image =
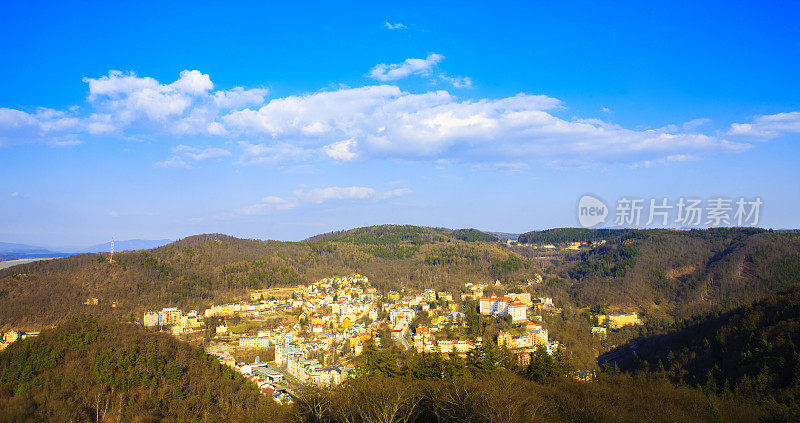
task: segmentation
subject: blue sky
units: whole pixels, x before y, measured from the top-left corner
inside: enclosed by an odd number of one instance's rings
[[[204,232],[221,232],[243,237],[296,240],[321,232],[382,223],[400,223],[516,232],[577,224],[577,198],[589,192],[613,204],[618,198],[762,198],[759,226],[781,228],[800,227],[800,144],[800,18],[797,2],[588,2],[448,3],[304,3],[300,6],[228,2],[224,5],[173,2],[89,3],[68,6],[43,2],[7,2],[0,6],[3,63],[0,81],[0,241],[63,246],[92,245],[112,238],[176,238]]]

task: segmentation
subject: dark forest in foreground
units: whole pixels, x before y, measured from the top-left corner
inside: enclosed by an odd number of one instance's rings
[[[362,362],[360,376],[338,388],[327,390],[308,389],[293,407],[281,407],[258,392],[256,388],[200,350],[161,334],[149,332],[137,326],[104,318],[84,316],[42,333],[40,337],[18,341],[0,354],[0,421],[96,421],[170,421],[293,421],[316,422],[512,422],[531,421],[564,422],[593,421],[757,421],[761,413],[758,408],[734,403],[689,387],[676,387],[663,378],[633,377],[615,374],[603,375],[593,383],[580,382],[557,376],[536,381],[504,368],[471,370],[469,361],[464,363],[465,371],[450,375],[403,371],[389,376],[372,371],[366,355]],[[409,368],[406,362],[396,369]],[[379,358],[389,353],[377,351]]]

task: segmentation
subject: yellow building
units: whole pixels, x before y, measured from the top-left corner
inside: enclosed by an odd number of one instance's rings
[[[398,292],[394,291],[389,291],[387,295],[388,300],[391,301],[399,301],[400,297],[400,295]]]
[[[270,343],[269,338],[263,337],[243,337],[239,339],[239,346],[246,348],[265,348],[269,347]]]
[[[143,325],[148,327],[157,326],[159,323],[159,313],[157,312],[149,311],[144,313],[143,320]]]
[[[346,329],[352,327],[353,325],[352,321],[347,317],[346,317],[341,321],[340,326],[341,328]]]
[[[12,330],[5,333],[5,342],[8,343],[12,343],[19,339],[21,333],[15,330]]]
[[[636,312],[631,313],[610,315],[604,316],[600,316],[602,321],[611,329],[618,329],[624,326],[641,324],[641,320]]]

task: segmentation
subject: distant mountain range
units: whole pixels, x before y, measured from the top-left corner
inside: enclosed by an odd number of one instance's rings
[[[0,261],[30,258],[65,257],[76,254],[103,252],[110,251],[111,247],[111,242],[95,245],[81,249],[70,251],[54,251],[44,247],[24,244],[0,242]],[[115,251],[125,251],[155,248],[172,242],[172,240],[166,239],[155,240],[134,239],[128,240],[114,241],[114,247]]]

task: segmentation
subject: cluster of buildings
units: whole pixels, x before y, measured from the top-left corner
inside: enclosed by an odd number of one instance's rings
[[[481,339],[479,338],[474,341],[470,340],[444,340],[424,339],[414,340],[414,346],[415,350],[420,353],[438,353],[444,355],[454,352],[460,355],[464,355],[476,347],[481,345]]]
[[[303,306],[303,301],[290,298],[265,300],[260,296],[250,302],[245,301],[212,306],[204,311],[204,318],[219,317],[230,317],[234,316],[245,317],[256,317],[265,314],[275,313],[279,311],[289,311],[294,308]]]
[[[185,314],[181,310],[176,307],[168,307],[158,311],[145,311],[142,322],[145,327],[166,326],[171,326],[173,333],[180,333],[200,327],[204,325],[203,319],[199,317],[197,310],[192,310]]]
[[[467,326],[465,317],[450,292],[430,289],[414,293],[390,291],[384,298],[371,286],[366,276],[355,275],[324,278],[308,285],[301,285],[290,291],[286,290],[284,298],[276,299],[267,291],[251,291],[250,300],[213,306],[203,311],[204,318],[219,317],[224,320],[216,329],[225,350],[217,354],[221,360],[252,380],[279,402],[286,402],[288,393],[279,393],[275,386],[285,377],[303,383],[320,386],[330,386],[340,384],[348,372],[347,359],[362,354],[365,342],[371,338],[378,339],[388,330],[392,339],[399,341],[408,349],[413,348],[420,352],[457,353],[463,355],[481,344],[483,340],[451,339],[460,337],[448,329],[446,337],[438,333],[445,327]],[[529,293],[483,296],[486,285],[466,283],[463,295],[479,301],[479,312],[484,315],[509,316],[512,322],[521,328],[516,336],[500,332],[497,345],[504,345],[520,354],[520,360],[540,345],[553,352],[559,343],[548,340],[548,330],[528,320],[528,311],[534,303]],[[144,326],[171,326],[174,333],[179,333],[203,325],[203,320],[195,310],[185,314],[175,306],[146,312],[143,320]],[[273,314],[283,316],[286,320],[272,328],[261,328],[256,332],[232,333],[224,322],[226,318],[262,318]],[[252,349],[274,348],[276,368],[270,369],[266,363],[238,363],[226,352],[229,347]],[[536,306],[552,307],[552,299],[539,297]],[[422,313],[425,317],[423,325],[418,318]]]
[[[295,399],[289,392],[284,383],[284,374],[269,367],[268,363],[260,361],[257,356],[255,362],[250,364],[242,363],[237,363],[233,356],[227,351],[220,351],[215,353],[218,360],[241,374],[246,378],[256,384],[264,395],[271,396],[278,404],[292,405]]]

